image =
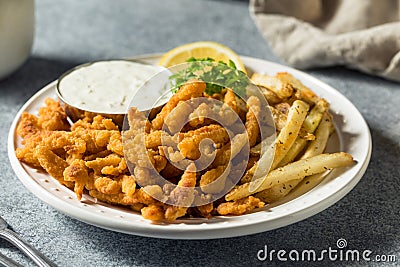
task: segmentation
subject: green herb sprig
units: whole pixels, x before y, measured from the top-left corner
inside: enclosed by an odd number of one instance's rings
[[[242,71],[237,69],[235,63],[230,60],[228,64],[221,61],[217,62],[211,58],[197,58],[191,57],[186,61],[191,64],[185,69],[178,72],[170,76],[171,87],[173,92],[176,92],[183,84],[192,79],[197,79],[206,82],[206,92],[208,95],[212,95],[216,93],[220,93],[224,88],[230,88],[238,95],[244,97],[246,94],[246,88],[249,84],[249,80],[246,74]]]

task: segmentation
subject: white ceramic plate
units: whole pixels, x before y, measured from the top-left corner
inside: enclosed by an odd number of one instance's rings
[[[36,113],[46,97],[56,97],[55,90],[56,81],[52,82],[37,93],[21,108],[11,126],[8,141],[8,152],[11,164],[18,177],[26,188],[47,204],[71,217],[90,224],[115,231],[144,236],[177,239],[206,239],[238,236],[262,232],[281,227],[297,222],[313,215],[327,208],[342,198],[359,182],[367,167],[371,153],[371,139],[368,127],[361,114],[347,98],[328,85],[309,75],[297,70],[281,65],[258,59],[247,57],[242,57],[244,63],[250,71],[272,74],[282,71],[286,71],[292,74],[313,90],[320,96],[325,98],[331,103],[331,112],[334,116],[334,121],[337,133],[330,139],[327,150],[332,151],[344,151],[352,154],[357,164],[349,168],[331,171],[322,181],[321,176],[310,179],[311,183],[303,183],[280,202],[263,208],[250,214],[232,217],[226,216],[220,216],[209,219],[181,219],[171,224],[155,224],[142,218],[140,214],[129,210],[102,203],[94,203],[90,197],[84,197],[82,201],[78,201],[72,191],[61,185],[49,175],[40,172],[18,161],[15,155],[15,148],[21,146],[20,139],[16,134],[16,127],[22,112]],[[160,55],[147,55],[136,59],[154,63]]]

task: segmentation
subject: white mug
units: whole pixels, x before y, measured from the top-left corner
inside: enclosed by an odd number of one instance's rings
[[[29,56],[33,42],[34,32],[34,0],[0,0],[0,80],[10,74],[21,66]]]

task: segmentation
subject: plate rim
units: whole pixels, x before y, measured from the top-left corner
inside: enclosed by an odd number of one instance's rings
[[[8,138],[8,156],[12,167],[18,178],[26,188],[43,202],[74,219],[102,228],[114,231],[141,236],[174,239],[206,239],[234,237],[252,234],[267,231],[286,226],[310,217],[324,210],[337,202],[350,192],[360,180],[364,174],[368,166],[372,151],[372,140],[368,125],[359,110],[342,93],[320,80],[306,73],[281,64],[262,59],[252,57],[240,56],[244,61],[259,61],[270,65],[277,68],[283,68],[295,75],[299,75],[319,85],[320,87],[344,98],[357,113],[356,115],[360,117],[362,126],[367,129],[368,147],[364,162],[358,168],[357,172],[349,182],[333,193],[319,201],[307,207],[292,213],[269,220],[251,222],[253,221],[247,219],[245,223],[226,225],[226,227],[204,227],[204,223],[194,224],[197,227],[164,227],[164,225],[152,224],[131,224],[127,225],[121,222],[113,220],[107,220],[99,224],[98,221],[104,220],[104,216],[92,213],[88,216],[84,207],[73,205],[69,203],[65,209],[66,202],[49,192],[28,175],[22,163],[15,156],[16,128],[22,114],[36,99],[44,94],[57,84],[57,80],[46,85],[26,101],[18,111],[10,127]],[[149,60],[158,58],[161,54],[156,53],[136,56],[130,58],[140,60]],[[258,212],[250,214],[242,215],[236,218],[241,218],[248,217]],[[24,178],[27,175],[29,179]]]

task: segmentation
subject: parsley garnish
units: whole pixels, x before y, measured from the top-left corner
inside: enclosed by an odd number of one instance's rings
[[[224,88],[230,88],[238,95],[242,97],[246,96],[246,88],[249,84],[249,80],[246,74],[242,71],[237,69],[233,61],[230,60],[228,64],[221,61],[217,62],[211,58],[202,58],[198,59],[191,57],[186,61],[189,63],[187,68],[176,73],[170,76],[171,86],[173,92],[177,91],[179,87],[189,80],[196,79],[206,82],[206,92],[208,95],[212,95],[216,93],[220,93]]]

